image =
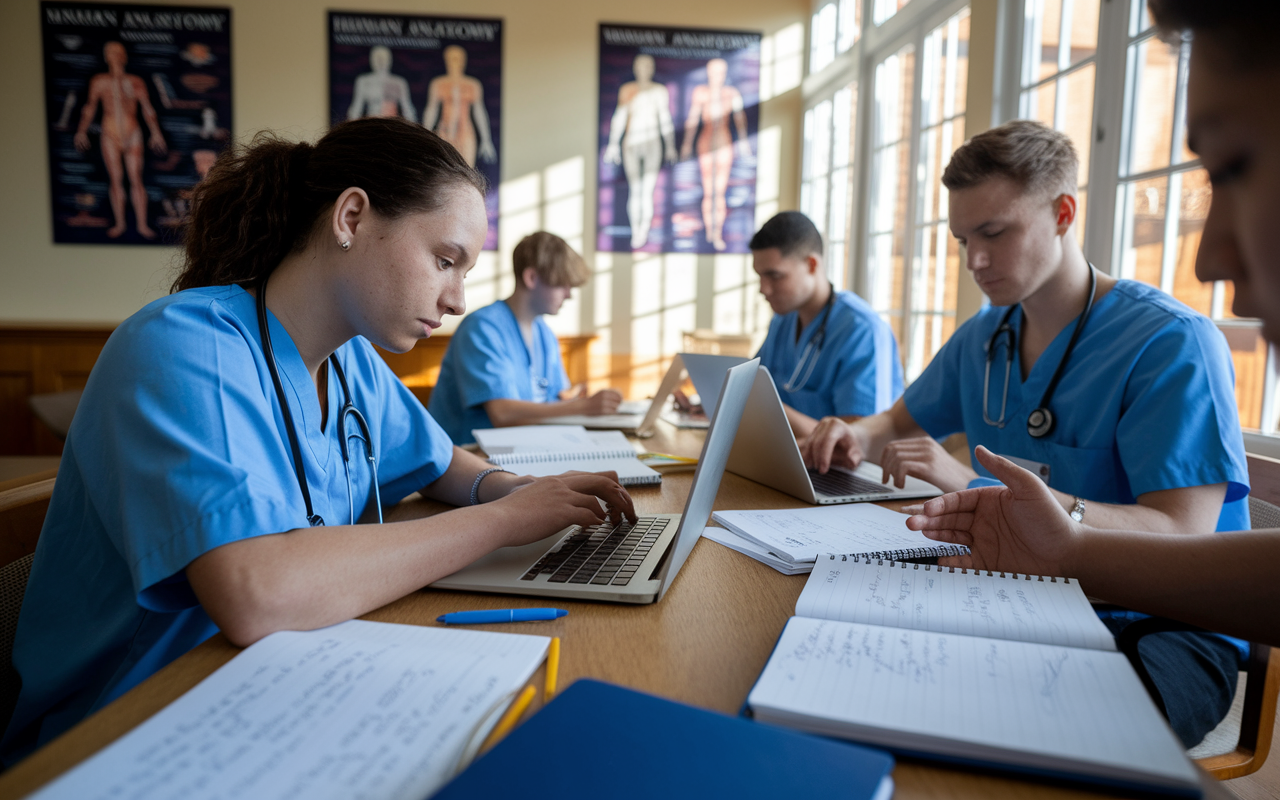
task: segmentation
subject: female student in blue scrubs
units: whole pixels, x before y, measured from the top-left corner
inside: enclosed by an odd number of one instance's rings
[[[544,231],[525,236],[512,252],[516,284],[513,295],[469,314],[451,338],[429,405],[430,412],[457,445],[475,442],[472,430],[534,423],[543,418],[567,415],[599,415],[615,413],[622,398],[616,390],[605,389],[588,396],[583,388],[569,400],[560,397],[570,387],[556,337],[542,316],[557,313],[574,288],[587,282],[589,271],[584,261],[562,238]]]
[[[1083,258],[1074,233],[1077,161],[1069,139],[1039,123],[1013,122],[973,138],[956,152],[942,178],[950,193],[950,228],[967,250],[967,266],[993,304],[960,327],[891,411],[851,424],[826,418],[802,447],[807,462],[820,469],[872,459],[899,482],[909,473],[951,492],[990,480],[944,452],[933,438],[964,430],[971,447],[982,445],[1039,473],[1066,511],[1094,526],[1173,533],[1247,529],[1248,476],[1235,403],[1230,351],[1211,321],[1154,288],[1100,274]],[[1143,655],[1164,695],[1172,723],[1189,747],[1219,721],[1231,703],[1238,652],[1231,643],[1209,636],[1175,634],[1144,642]],[[1131,617],[1124,613],[1107,620],[1115,631]]]
[[[1028,471],[981,448],[976,455],[1006,485],[970,489],[931,500],[907,524],[934,539],[969,546],[972,554],[943,560],[950,566],[1077,577],[1093,596],[1134,609],[1280,647],[1280,581],[1275,580],[1275,565],[1280,559],[1280,530],[1254,530],[1222,535],[1189,532],[1173,537],[1134,529],[1105,530],[1072,519],[1049,490]],[[1280,187],[1280,105],[1258,101],[1280,93],[1280,53],[1273,44],[1280,27],[1280,4],[1205,3],[1201,0],[1149,0],[1154,19],[1174,41],[1193,33],[1187,90],[1188,146],[1201,158],[1214,190],[1195,261],[1197,277],[1204,281],[1232,281],[1234,314],[1261,319],[1264,338],[1280,345]]]
[[[12,660],[23,687],[0,749],[11,764],[220,630],[241,647],[277,630],[318,628],[357,617],[443,577],[498,547],[530,542],[570,524],[596,524],[602,515],[597,498],[630,515],[631,499],[611,476],[579,474],[534,480],[496,471],[475,456],[458,450],[372,349],[371,342],[402,353],[439,326],[443,316],[464,311],[463,281],[485,239],[484,181],[449,144],[420,126],[393,119],[366,119],[338,125],[314,146],[265,137],[226,152],[197,188],[176,293],[148,305],[114,331],[91,375],[69,434],[18,625]],[[463,508],[426,519],[377,525],[353,525],[416,490]]]
[[[834,290],[825,273],[822,236],[809,218],[793,210],[775,215],[754,235],[750,243],[754,269],[761,279],[761,291],[775,313],[766,338],[757,355],[772,374],[796,437],[808,436],[823,416],[835,416],[851,420],[885,411],[902,394],[903,378],[896,340],[891,330],[863,299],[850,292]]]

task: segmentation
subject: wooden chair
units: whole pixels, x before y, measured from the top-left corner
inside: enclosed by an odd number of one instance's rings
[[[21,687],[20,678],[10,663],[18,619],[34,555],[34,551],[48,508],[54,485],[54,477],[0,491],[0,566],[0,614],[0,729],[7,726]]]

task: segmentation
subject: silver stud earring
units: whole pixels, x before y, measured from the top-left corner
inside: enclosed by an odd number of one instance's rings
[[[348,251],[351,246],[351,242],[348,240],[344,240],[340,242],[340,246],[344,251]]]

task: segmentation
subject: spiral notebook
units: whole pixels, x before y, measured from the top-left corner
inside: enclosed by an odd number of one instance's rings
[[[966,547],[935,542],[922,534],[908,529],[905,524],[908,515],[866,503],[792,509],[716,511],[713,515],[713,521],[756,546],[775,559],[795,566],[812,564],[821,553],[836,553],[886,559],[928,558],[968,554]],[[747,548],[733,547],[738,551],[776,567],[769,559],[760,559]]]
[[[540,477],[557,475],[570,470],[588,472],[615,471],[623,486],[654,485],[661,483],[661,474],[642,463],[625,435],[616,430],[590,431],[578,425],[532,425],[492,429],[478,429],[473,432],[491,464],[519,473]]]
[[[758,720],[888,748],[899,753],[969,763],[1136,790],[1199,797],[1197,775],[1175,737],[1075,580],[946,568],[874,559],[822,556],[817,563],[765,669],[748,697],[747,708]]]

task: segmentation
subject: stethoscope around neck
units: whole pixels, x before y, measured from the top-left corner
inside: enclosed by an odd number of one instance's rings
[[[1011,369],[1017,346],[1017,333],[1009,322],[1014,312],[1021,304],[1010,307],[1003,316],[999,325],[985,345],[985,369],[982,402],[982,412],[984,421],[987,425],[1003,429],[1007,422],[1005,416]],[[1086,305],[1067,344],[1066,349],[1037,407],[1028,416],[1027,431],[1030,436],[1037,439],[1047,436],[1054,430],[1056,421],[1049,405],[1076,343],[1093,307],[1096,293],[1096,268],[1090,263],[1090,290]],[[991,367],[997,345],[1002,336],[1006,338],[1006,362],[1004,386],[999,417],[993,420],[988,413],[989,390]]]
[[[818,328],[804,348],[789,380],[782,384],[782,388],[788,392],[793,393],[803,388],[811,376],[815,368],[824,345],[828,322],[830,318],[835,297],[835,288],[829,285],[829,294],[822,311],[822,320]]]
[[[338,432],[351,511],[350,522],[355,525],[356,517],[350,467],[350,438],[363,440],[366,459],[369,463],[372,481],[371,494],[379,524],[383,521],[376,461],[369,426],[363,414],[354,406],[344,372],[335,354],[331,354],[328,360],[341,387],[344,401],[338,416]],[[303,496],[308,524],[313,527],[326,525],[324,519],[314,512],[300,447],[289,405],[280,379],[270,336],[265,297],[267,282],[265,278],[256,285],[256,302],[258,322],[264,355],[283,417],[293,459],[296,477]],[[355,418],[359,432],[348,435],[346,424],[348,416]]]

